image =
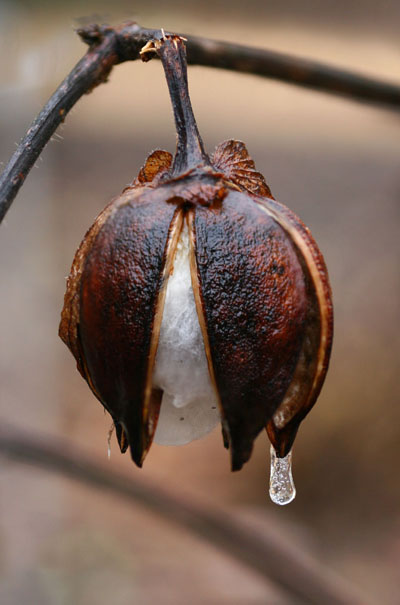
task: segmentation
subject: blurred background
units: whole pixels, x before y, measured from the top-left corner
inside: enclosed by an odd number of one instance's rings
[[[261,532],[268,526],[366,592],[373,603],[398,603],[400,552],[400,427],[399,374],[400,114],[259,78],[198,67],[189,68],[191,95],[198,124],[208,151],[225,138],[243,139],[275,196],[296,212],[310,228],[325,255],[332,284],[335,307],[335,337],[330,370],[318,403],[301,428],[294,448],[295,501],[281,510],[268,497],[269,445],[265,434],[259,436],[252,459],[240,473],[231,474],[218,429],[205,439],[180,448],[153,446],[141,472],[112,444],[111,461],[107,463],[107,437],[110,421],[76,370],[74,360],[57,335],[66,279],[75,250],[97,213],[135,177],[149,151],[159,147],[174,151],[175,135],[167,91],[160,64],[134,62],[116,67],[108,82],[80,100],[39,159],[2,226],[0,239],[1,319],[0,370],[1,421],[26,430],[66,438],[109,466],[189,496],[236,512]],[[0,601],[5,604],[82,605],[244,603],[252,605],[290,603],[274,586],[206,543],[143,509],[45,471],[1,460]],[[285,1],[184,1],[134,3],[122,1],[51,2],[0,0],[0,160],[3,165],[51,93],[86,50],[73,29],[94,20],[113,24],[133,19],[141,24],[274,49],[316,59],[384,79],[400,81],[400,5],[397,0]]]

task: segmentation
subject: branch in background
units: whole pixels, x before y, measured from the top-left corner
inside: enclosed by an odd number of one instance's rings
[[[106,80],[114,65],[130,60],[138,60],[140,49],[152,38],[160,36],[160,30],[145,29],[133,22],[115,28],[93,25],[77,30],[83,41],[89,45],[89,50],[58,88],[32,124],[0,177],[0,223],[4,217],[29,172],[46,144],[69,111],[81,96]],[[187,43],[188,63],[225,69],[267,77],[333,94],[350,97],[354,100],[382,105],[395,110],[400,110],[400,86],[380,81],[319,63],[272,51],[190,36]]]
[[[266,528],[261,533],[250,528],[232,511],[202,505],[195,501],[154,486],[138,478],[108,470],[82,452],[74,445],[63,442],[58,438],[37,437],[8,428],[0,430],[0,454],[16,461],[40,467],[78,481],[88,486],[108,491],[131,502],[138,504],[155,514],[180,527],[186,529],[272,582],[287,595],[291,602],[321,605],[366,605],[369,600],[359,595],[342,580],[305,552],[288,543],[276,532],[271,532]]]

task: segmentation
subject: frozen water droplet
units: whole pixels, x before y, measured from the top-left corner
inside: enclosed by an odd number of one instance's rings
[[[115,426],[113,422],[108,432],[107,441],[107,455],[109,460],[110,460],[111,454],[111,439]]]
[[[286,457],[282,458],[278,457],[273,446],[270,449],[271,463],[269,492],[271,500],[276,504],[281,505],[285,505],[293,501],[296,495],[296,490],[293,481],[291,465],[292,461],[292,452],[290,451]]]

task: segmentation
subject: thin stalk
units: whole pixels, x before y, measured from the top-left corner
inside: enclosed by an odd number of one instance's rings
[[[186,48],[184,39],[176,35],[163,35],[162,39],[149,42],[141,53],[144,60],[149,60],[148,52],[155,53],[160,57],[164,70],[169,90],[177,133],[177,145],[172,168],[172,175],[178,176],[202,164],[211,164],[207,155],[196,123],[190,99],[188,86]]]

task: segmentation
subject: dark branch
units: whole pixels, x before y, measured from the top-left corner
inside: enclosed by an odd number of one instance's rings
[[[3,427],[0,431],[0,454],[17,461],[41,467],[49,471],[60,473],[67,477],[81,482],[88,486],[108,491],[137,504],[198,536],[283,589],[292,601],[298,603],[335,605],[366,604],[369,600],[360,596],[350,587],[309,555],[286,543],[277,532],[256,532],[243,523],[239,515],[227,510],[206,507],[193,500],[172,493],[141,480],[108,470],[71,444],[41,436],[36,437]]]
[[[89,51],[78,63],[50,99],[39,115],[32,124],[0,177],[0,218],[1,222],[30,170],[46,144],[69,111],[81,96],[106,80],[113,66],[125,61],[138,59],[140,50],[150,39],[160,37],[160,30],[146,30],[133,22],[116,28],[93,25],[77,31],[83,41],[89,45]],[[345,96],[364,102],[379,104],[395,110],[400,110],[400,86],[384,82],[318,63],[271,51],[191,36],[187,41],[188,63],[221,68],[267,77],[333,94]]]
[[[61,122],[63,122],[67,114],[84,93],[88,92],[100,83],[106,81],[107,76],[118,58],[115,51],[116,45],[116,36],[112,33],[105,35],[95,49],[90,49],[87,53],[77,64],[51,97],[38,116],[34,120],[2,174],[0,178],[0,223],[17,194],[25,179],[43,149]]]

